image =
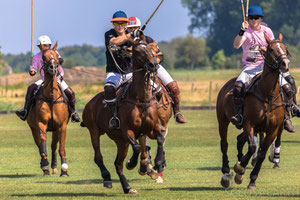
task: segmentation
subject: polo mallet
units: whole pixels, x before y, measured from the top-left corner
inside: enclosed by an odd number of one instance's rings
[[[156,9],[147,21],[143,26],[141,29],[143,31],[146,27],[148,23],[154,15],[164,1],[165,0],[162,0]]]
[[[246,11],[246,18],[248,21],[248,14],[249,4],[249,0],[247,0]]]
[[[31,64],[32,66],[33,58],[33,0],[31,0]]]
[[[244,22],[246,21],[245,18],[245,13],[244,4],[243,0],[241,0],[242,10],[243,14],[243,18]]]

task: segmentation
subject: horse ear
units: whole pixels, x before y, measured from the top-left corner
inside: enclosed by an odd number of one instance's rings
[[[272,43],[271,42],[271,40],[265,33],[264,36],[268,44]]]
[[[279,39],[281,43],[283,38],[283,37],[282,33],[279,33],[278,39]]]
[[[58,42],[57,40],[53,48],[51,48],[55,51],[56,51],[58,43]]]

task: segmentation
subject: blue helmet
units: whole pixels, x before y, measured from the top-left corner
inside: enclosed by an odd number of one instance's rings
[[[123,21],[128,22],[127,16],[125,12],[123,11],[119,11],[115,12],[111,21],[111,22],[118,21]]]
[[[264,16],[262,11],[261,7],[257,6],[251,6],[250,8],[249,6],[248,12],[248,16],[255,15],[264,17],[262,16]]]

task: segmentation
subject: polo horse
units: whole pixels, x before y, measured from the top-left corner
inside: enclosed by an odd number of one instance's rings
[[[58,174],[57,165],[57,155],[56,151],[58,141],[59,143],[59,154],[61,158],[61,176],[68,176],[67,169],[65,146],[67,125],[69,118],[68,106],[64,99],[62,92],[57,82],[58,67],[59,65],[57,49],[57,41],[52,49],[46,50],[43,44],[41,44],[43,63],[43,69],[45,76],[44,81],[39,90],[36,96],[35,102],[30,110],[27,120],[28,125],[31,129],[34,140],[39,150],[41,158],[40,166],[43,171],[44,175],[50,175],[46,141],[47,143],[47,131],[52,131],[52,142],[51,146],[52,152],[52,158],[51,167],[54,174]]]
[[[163,156],[163,148],[164,138],[161,132],[161,128],[159,124],[159,119],[158,115],[157,102],[152,93],[151,77],[156,77],[157,63],[156,55],[152,51],[152,47],[142,40],[137,40],[133,45],[132,51],[133,69],[133,75],[132,82],[127,87],[123,87],[117,96],[118,114],[120,121],[120,130],[112,130],[108,128],[110,113],[103,102],[104,98],[104,92],[99,93],[91,100],[86,105],[83,112],[83,121],[80,126],[86,126],[90,133],[93,149],[94,147],[94,161],[100,169],[103,180],[104,187],[111,188],[112,184],[110,173],[105,166],[103,162],[103,158],[100,149],[100,136],[106,133],[110,139],[114,141],[117,147],[117,156],[114,163],[116,171],[119,177],[123,190],[125,194],[137,194],[138,192],[130,186],[123,172],[123,163],[128,153],[129,143],[133,149],[133,161],[135,161],[141,151],[141,147],[135,140],[143,135],[147,135],[150,139],[156,139],[158,144],[158,155],[155,163],[159,166],[162,162]]]
[[[238,138],[238,142],[237,146],[244,146],[245,138],[248,143],[248,152],[244,155],[240,155],[239,161],[235,164],[234,169],[236,173],[235,180],[236,184],[241,184],[246,167],[253,153],[255,152],[256,146],[254,139],[254,135],[257,133],[265,133],[265,137],[259,149],[256,163],[251,173],[248,189],[252,190],[256,189],[255,182],[258,176],[262,163],[264,160],[268,149],[278,134],[281,134],[283,129],[284,111],[284,105],[280,90],[279,78],[281,72],[285,72],[289,70],[289,61],[287,48],[282,42],[282,34],[279,34],[279,39],[271,41],[265,34],[266,40],[268,44],[267,50],[261,50],[265,60],[263,70],[260,79],[253,84],[248,90],[244,98],[243,114],[244,118],[242,126],[243,132]],[[218,122],[219,134],[221,139],[222,163],[222,170],[223,176],[221,180],[222,187],[229,187],[231,178],[228,158],[227,154],[228,146],[227,138],[228,126],[230,122],[230,118],[235,114],[232,91],[236,78],[230,80],[223,86],[218,95],[216,109]]]

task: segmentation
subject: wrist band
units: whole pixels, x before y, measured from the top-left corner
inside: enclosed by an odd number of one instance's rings
[[[243,36],[243,35],[245,31],[245,30],[240,29],[240,32],[238,34],[239,36]]]

